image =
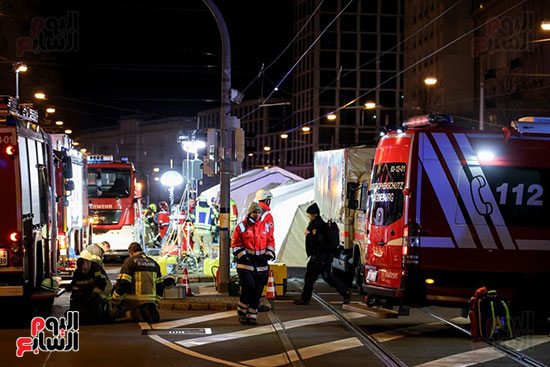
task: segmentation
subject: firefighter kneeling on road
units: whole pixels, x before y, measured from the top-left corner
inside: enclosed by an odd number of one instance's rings
[[[231,244],[233,254],[237,260],[237,270],[242,291],[241,292],[240,301],[237,306],[240,324],[257,325],[257,319],[258,305],[264,286],[267,282],[269,266],[267,262],[275,257],[275,251],[273,238],[270,234],[269,226],[260,220],[262,209],[258,203],[252,202],[248,210],[248,215],[246,219],[237,225],[233,234]]]
[[[129,245],[128,250],[130,257],[126,259],[121,268],[113,294],[112,299],[113,304],[116,305],[115,318],[119,318],[124,317],[139,321],[140,318],[149,323],[155,323],[159,322],[160,318],[157,307],[157,304],[163,296],[164,284],[159,264],[149,257],[144,254],[141,247],[138,243],[134,242]]]
[[[91,261],[81,257],[77,261],[77,268],[75,271],[69,288],[72,292],[70,300],[70,310],[79,312],[80,318],[83,323],[89,323],[106,322],[111,320],[111,306],[110,301],[112,288],[107,275],[103,269],[97,262]]]

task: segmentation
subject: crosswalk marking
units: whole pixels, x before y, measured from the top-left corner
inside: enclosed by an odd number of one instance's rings
[[[238,339],[240,338],[260,335],[274,332],[275,330],[271,324],[266,326],[261,326],[223,334],[213,335],[206,337],[201,337],[179,341],[176,343],[185,347],[194,347],[212,343]],[[325,315],[323,316],[319,316],[307,318],[288,321],[283,323],[284,329],[289,329],[329,322],[336,321],[336,318],[332,315]],[[358,313],[349,313],[348,318],[352,319],[362,317],[366,316]]]
[[[180,327],[187,325],[199,323],[204,322],[236,316],[236,310],[230,310],[232,311],[227,311],[216,313],[195,317],[181,319],[164,322],[153,324],[150,326],[154,329],[168,329]]]
[[[289,353],[290,360],[291,363],[299,360],[298,354],[300,355],[303,360],[312,358],[335,352],[346,350],[363,346],[362,342],[358,339],[354,337],[323,343],[298,349],[298,353],[293,353]],[[288,363],[286,357],[285,353],[278,354],[259,358],[240,362],[240,363],[257,367],[268,367],[284,365]]]
[[[376,333],[371,335],[373,337],[379,342],[386,342],[397,339],[405,337],[411,335],[415,335],[439,330],[449,328],[449,326],[442,322],[432,322],[428,323],[419,325],[392,330],[385,332]],[[469,323],[469,321],[461,316],[450,320],[450,321],[456,324],[462,324],[465,322]]]
[[[506,356],[506,354],[498,350],[491,347],[486,347],[453,355],[442,358],[432,361],[417,365],[414,367],[466,367],[495,360]],[[518,351],[520,351],[545,343],[550,342],[550,338],[545,335],[528,335],[507,341],[501,343],[504,345],[510,347]]]

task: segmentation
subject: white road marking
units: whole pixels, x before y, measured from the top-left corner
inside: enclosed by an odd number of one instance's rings
[[[164,339],[157,335],[149,335],[150,338],[174,350],[187,355],[198,358],[206,360],[225,365],[236,367],[247,367],[249,366],[239,363],[237,363],[220,359],[210,356],[196,352],[180,346],[176,344]]]
[[[453,355],[432,361],[417,365],[414,367],[466,367],[495,360],[506,356],[506,354],[498,350],[491,347],[487,347],[479,349]],[[550,342],[550,338],[547,336],[540,336],[529,335],[503,342],[501,343],[518,351],[524,350],[544,343]]]
[[[335,352],[346,350],[363,346],[362,342],[358,339],[354,337],[320,344],[298,349],[298,353],[302,358],[304,360],[323,355]],[[286,357],[284,353],[274,355],[240,362],[240,363],[257,367],[270,367],[283,365],[287,364]],[[299,360],[297,353],[289,353],[291,360],[290,362],[294,362]]]
[[[405,337],[409,335],[415,335],[449,328],[450,326],[442,322],[433,322],[409,327],[401,328],[385,332],[376,333],[371,335],[373,337],[379,342],[381,343]],[[451,320],[450,321],[456,324],[460,324],[469,323],[468,319],[462,317],[458,317]]]
[[[146,330],[151,329],[151,327],[149,323],[144,322],[140,322],[138,323],[142,330]]]
[[[238,339],[240,338],[260,335],[274,332],[275,331],[271,324],[266,326],[261,326],[223,334],[213,335],[206,337],[201,337],[179,341],[176,343],[185,347],[194,347],[212,343]],[[322,316],[319,316],[308,318],[294,320],[283,322],[284,329],[291,329],[306,326],[335,321],[338,320],[332,315],[326,315]],[[366,317],[367,316],[357,313],[350,313],[346,316],[351,319],[362,317]]]
[[[216,313],[195,317],[188,318],[175,320],[153,324],[150,326],[154,329],[167,329],[179,327],[187,325],[193,324],[215,320],[236,316],[237,314],[235,310],[230,310],[232,311],[227,311]]]

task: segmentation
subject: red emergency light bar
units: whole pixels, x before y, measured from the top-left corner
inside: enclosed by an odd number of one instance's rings
[[[412,117],[404,121],[403,126],[406,128],[418,128],[422,127],[435,126],[441,124],[452,124],[453,120],[452,116],[445,114],[435,114],[430,114]]]

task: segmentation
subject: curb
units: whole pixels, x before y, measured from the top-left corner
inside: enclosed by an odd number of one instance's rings
[[[162,300],[159,304],[159,308],[165,310],[196,310],[207,311],[205,310],[219,311],[236,310],[239,299],[238,297],[212,297],[196,296],[183,299],[169,300]]]

